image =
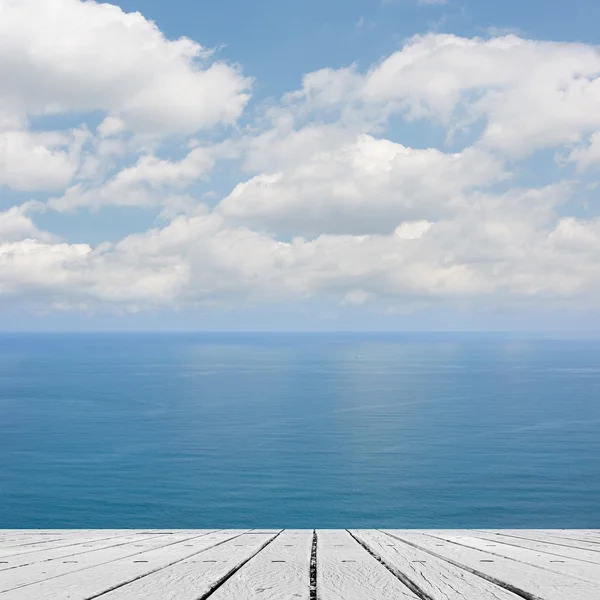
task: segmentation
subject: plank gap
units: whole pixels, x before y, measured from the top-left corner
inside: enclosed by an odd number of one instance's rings
[[[196,600],[206,600],[234,575],[269,545],[281,534],[283,530],[280,530],[279,532],[262,544],[258,550],[245,560],[233,568],[219,580],[204,594]]]
[[[385,561],[381,556],[376,553],[364,542],[353,534],[350,530],[346,530],[353,539],[369,554],[384,567],[405,586],[417,596],[421,600],[437,600],[426,592],[405,574],[401,572]]]
[[[313,530],[313,535],[311,549],[311,553],[309,567],[309,600],[317,600],[317,548],[318,540],[316,530]]]
[[[507,582],[498,579],[485,573],[444,556],[436,553],[415,543],[399,537],[385,531],[381,532],[410,546],[434,556],[470,573],[488,581],[526,600],[541,600],[538,597],[530,593]]]

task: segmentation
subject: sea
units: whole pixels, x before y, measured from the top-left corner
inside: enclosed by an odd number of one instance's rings
[[[374,333],[137,333],[53,334],[0,334],[0,528],[574,528],[600,528],[600,340],[560,339],[541,335]]]

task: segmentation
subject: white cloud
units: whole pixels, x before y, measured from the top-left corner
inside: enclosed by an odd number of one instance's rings
[[[327,297],[349,306],[376,304],[392,311],[424,302],[561,302],[597,307],[600,293],[600,221],[569,213],[578,182],[546,185],[558,179],[556,171],[530,189],[511,187],[512,173],[529,172],[528,153],[552,147],[583,171],[600,163],[600,51],[589,45],[527,40],[511,35],[486,40],[434,34],[412,38],[399,50],[364,72],[355,66],[306,73],[302,88],[259,110],[260,118],[224,140],[220,132],[204,138],[201,130],[235,122],[247,102],[250,82],[233,66],[215,60],[213,55],[191,40],[168,41],[152,22],[111,5],[73,0],[0,0],[0,131],[0,184],[17,190],[53,192],[44,207],[63,212],[109,206],[154,207],[167,222],[165,226],[130,235],[113,244],[71,243],[37,227],[30,203],[0,212],[0,295],[62,309],[140,310],[145,308],[233,305]],[[460,149],[409,146],[386,131],[390,117],[443,125],[450,137],[459,130],[469,131],[471,141]],[[231,192],[211,209],[192,196],[194,183],[210,177],[219,159],[231,159]],[[34,131],[27,126],[46,122],[35,117],[58,114],[83,119],[93,110],[95,123],[68,131]]]
[[[97,128],[98,134],[102,137],[108,137],[113,136],[122,132],[125,128],[125,123],[120,119],[116,117],[111,116],[107,116]]]
[[[20,116],[93,111],[103,111],[113,118],[121,119],[127,127],[138,132],[161,133],[190,133],[222,123],[232,123],[240,116],[248,99],[249,80],[243,77],[235,66],[214,60],[210,52],[190,39],[167,40],[154,23],[137,13],[125,13],[117,6],[77,0],[0,0],[0,105],[0,109]]]
[[[335,152],[344,146],[355,143],[358,135],[368,131],[368,127],[345,128],[334,125],[310,124],[295,130],[293,122],[285,117],[276,120],[274,126],[263,133],[244,139],[238,146],[242,153],[244,161],[244,169],[251,172],[274,171],[282,170],[311,161],[314,157],[322,154]]]
[[[0,184],[21,191],[63,191],[76,176],[80,179],[97,179],[116,166],[114,159],[139,148],[139,140],[159,140],[161,136],[188,134],[236,122],[249,98],[250,79],[243,76],[237,66],[217,60],[211,51],[188,39],[168,40],[154,24],[139,13],[125,13],[115,5],[77,0],[0,0],[0,119]],[[67,131],[39,131],[44,122],[38,118],[57,115],[85,120],[91,113],[105,115],[94,137],[83,128]],[[172,161],[157,161],[146,168],[164,171]],[[132,131],[138,137],[124,141],[128,131]],[[146,204],[136,200],[124,204]],[[85,187],[76,183],[75,190]]]
[[[68,188],[62,197],[51,198],[48,202],[49,207],[58,211],[70,211],[80,207],[84,207],[95,210],[107,205],[149,207],[167,203],[170,196],[167,190],[183,190],[193,182],[208,174],[214,165],[214,157],[209,149],[200,147],[192,150],[181,161],[171,161],[160,159],[152,155],[144,155],[133,166],[122,169],[112,178],[98,186],[89,186],[83,183],[78,183]]]
[[[91,250],[87,244],[70,245],[65,243],[46,243],[32,239],[26,239],[21,241],[0,243],[0,293],[4,295],[11,293],[16,295],[27,294],[45,293],[51,296],[58,295],[67,297],[78,294],[78,290],[75,285],[77,272],[85,268],[85,257]]]
[[[61,190],[69,183],[78,168],[81,146],[85,133],[80,131],[68,134],[63,134],[56,132],[33,133],[21,130],[0,131],[0,184],[19,190],[27,191],[44,190]]]
[[[577,163],[577,165],[580,170],[584,170],[594,166],[600,166],[600,131],[596,131],[590,138],[588,146],[580,146],[571,151],[568,157],[569,161]]]
[[[27,204],[19,206],[14,206],[4,212],[0,212],[0,243],[19,241],[25,239],[35,239],[45,241],[50,241],[54,238],[50,234],[40,231],[35,225],[27,213],[32,206]]]
[[[350,142],[334,148],[315,152],[302,161],[293,161],[289,167],[275,173],[258,175],[246,182],[238,184],[231,194],[220,203],[218,211],[230,221],[277,232],[314,236],[323,233],[350,233],[355,234],[392,232],[401,221],[440,218],[464,209],[468,205],[463,194],[473,187],[489,185],[502,177],[502,166],[490,156],[478,151],[468,150],[458,154],[445,154],[436,149],[416,150],[382,139],[362,134]]]
[[[553,298],[594,304],[600,292],[600,263],[595,259],[600,249],[600,224],[573,218],[558,218],[555,207],[566,199],[567,189],[562,186],[480,197],[470,211],[437,222],[406,224],[390,235],[321,235],[311,240],[296,238],[286,243],[244,227],[231,226],[207,209],[194,216],[177,216],[165,227],[129,236],[114,245],[102,245],[95,249],[87,245],[25,239],[0,243],[0,277],[3,293],[49,296],[56,306],[112,306],[122,310],[136,310],[150,306],[195,306],[203,304],[234,304],[328,296],[346,304],[360,304],[377,297],[393,308],[418,298],[443,300],[492,298],[494,302],[519,298],[543,300]]]
[[[354,67],[337,70],[326,69],[307,75],[301,91],[288,95],[288,101],[315,110],[337,106],[345,119],[356,119],[358,114],[375,121],[397,112],[411,119],[433,119],[445,125],[450,132],[483,121],[486,125],[479,144],[500,150],[511,156],[522,156],[537,149],[578,142],[582,137],[600,127],[600,49],[582,44],[526,40],[514,35],[490,39],[468,39],[446,34],[430,34],[414,37],[400,50],[383,60],[364,74]]]
[[[395,235],[403,239],[417,239],[422,237],[433,225],[433,223],[425,220],[420,220],[418,221],[407,221],[400,224],[394,231]]]

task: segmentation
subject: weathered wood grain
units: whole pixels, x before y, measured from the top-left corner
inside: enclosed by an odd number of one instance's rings
[[[210,596],[210,600],[236,600],[243,599],[280,600],[284,599],[309,600],[310,580],[310,561],[313,532],[309,530],[285,530],[241,569],[239,570]]]
[[[92,598],[151,573],[196,555],[216,545],[241,535],[242,531],[223,531],[212,534],[200,534],[194,537],[187,537],[173,541],[170,536],[161,547],[141,552],[133,556],[109,561],[99,565],[89,566],[80,570],[54,576],[49,570],[44,580],[11,588],[3,582],[8,572],[0,572],[0,599],[5,600],[58,600],[63,598],[76,600]]]
[[[599,600],[600,585],[540,567],[463,546],[447,541],[428,533],[417,533],[394,530],[386,530],[388,534],[455,564],[508,589],[527,594],[531,597],[546,600]]]
[[[545,530],[546,534],[563,540],[582,541],[600,545],[600,540],[591,532],[583,530]]]
[[[160,548],[170,544],[194,541],[190,536],[154,535],[149,538],[136,540],[131,536],[128,542],[122,545],[115,545],[93,552],[79,554],[58,559],[53,559],[37,562],[21,567],[16,567],[0,573],[0,592],[4,589],[10,589],[75,572],[79,572],[88,568],[112,562],[135,558],[151,550]]]
[[[600,600],[600,530],[316,530],[316,544],[311,530],[148,530],[92,530],[0,531],[0,600],[251,600]]]
[[[587,541],[569,538],[562,538],[554,535],[546,530],[507,530],[502,531],[503,535],[514,537],[520,539],[526,539],[545,543],[561,547],[567,547],[583,549],[593,552],[600,553],[600,545],[587,542]],[[491,530],[494,532],[502,530]]]
[[[198,600],[217,587],[220,583],[264,549],[280,533],[255,533],[249,532],[238,536],[228,542],[145,576],[102,596],[103,600],[169,600]],[[243,595],[237,598],[247,597]]]
[[[571,560],[564,558],[559,558],[543,552],[496,543],[493,547],[487,540],[481,540],[473,536],[457,535],[444,536],[438,534],[433,537],[483,551],[491,555],[509,558],[525,564],[540,567],[559,574],[567,574],[585,580],[600,582],[600,570],[597,565],[575,560]]]
[[[469,532],[470,535],[489,542],[490,544],[499,543],[535,550],[560,558],[568,558],[590,563],[600,565],[600,553],[566,546],[558,546],[538,541],[522,538],[518,538],[504,535],[498,532],[474,530]]]
[[[138,544],[146,540],[159,538],[166,539],[166,536],[159,533],[143,535],[138,534],[122,535],[105,538],[91,539],[87,537],[83,537],[79,540],[67,545],[46,549],[43,547],[33,551],[6,556],[1,558],[0,571],[6,568],[16,568],[41,562],[63,558],[67,558],[81,554],[92,552],[106,548],[117,547],[131,543]]]
[[[466,599],[489,600],[519,600],[513,593],[450,563],[399,541],[379,531],[363,530],[351,530],[351,534],[363,543],[378,557],[397,571],[401,578],[409,581],[409,587],[415,586],[420,594],[432,600],[462,600]]]
[[[419,598],[387,569],[383,566],[352,538],[348,532],[339,530],[317,530],[317,583],[318,599],[325,600],[416,600]]]
[[[50,549],[65,548],[85,542],[89,542],[114,539],[128,535],[128,532],[124,531],[118,533],[114,532],[101,533],[88,532],[79,536],[64,536],[45,539],[41,536],[42,540],[29,537],[27,542],[10,545],[0,548],[0,557],[15,556],[23,555]]]

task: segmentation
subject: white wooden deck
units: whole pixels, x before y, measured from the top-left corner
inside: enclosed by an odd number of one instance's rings
[[[600,530],[183,530],[0,530],[0,600],[205,600],[293,600],[523,600],[600,600]]]

